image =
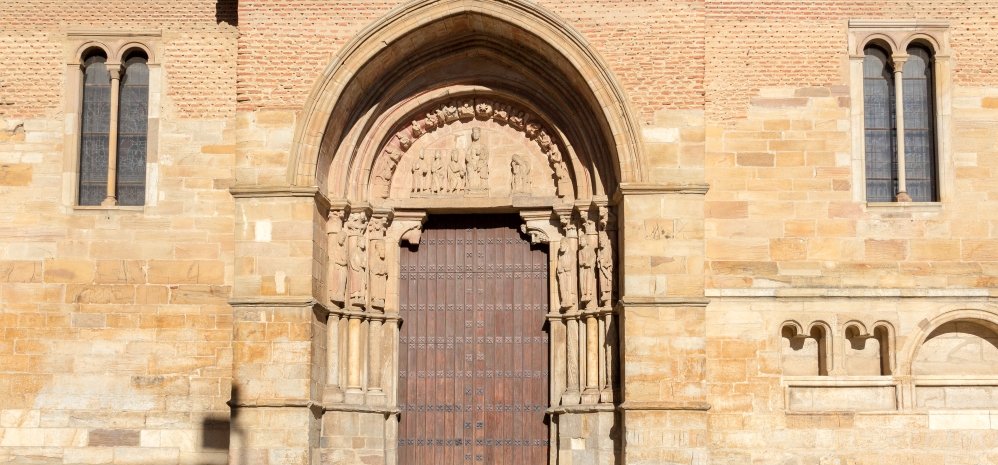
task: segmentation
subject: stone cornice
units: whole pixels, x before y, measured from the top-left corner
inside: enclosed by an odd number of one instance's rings
[[[707,297],[758,298],[827,298],[831,297],[854,298],[987,298],[992,296],[992,290],[981,288],[965,288],[961,289],[927,288],[912,289],[898,288],[712,288],[704,290]]]
[[[328,211],[332,204],[329,198],[325,195],[315,186],[308,186],[304,187],[300,186],[276,185],[272,186],[242,186],[236,185],[229,188],[231,195],[235,198],[293,198],[312,197],[323,212]]]
[[[949,23],[944,20],[894,19],[853,19],[848,22],[848,28],[859,29],[931,29],[942,29],[949,28]]]
[[[310,297],[269,296],[267,297],[235,297],[229,300],[229,305],[235,307],[313,307],[320,304],[314,299]]]
[[[690,402],[674,401],[653,401],[649,402],[627,401],[617,407],[622,411],[649,411],[654,410],[693,411],[707,411],[711,409],[711,404],[707,402],[689,401]]]
[[[631,195],[677,194],[704,195],[708,192],[710,186],[706,183],[621,183],[618,188],[614,196],[615,200],[619,201],[621,197]]]
[[[618,304],[621,308],[638,307],[705,307],[709,304],[710,300],[708,299],[692,297],[670,297],[648,296],[624,296]]]

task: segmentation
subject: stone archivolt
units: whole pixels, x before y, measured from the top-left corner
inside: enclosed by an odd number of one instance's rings
[[[531,165],[527,154],[517,152],[502,155],[511,159],[509,167],[501,170],[494,166],[496,155],[483,138],[481,123],[490,123],[517,131],[533,143],[546,159],[558,198],[570,197],[573,193],[573,184],[567,163],[559,145],[539,118],[516,105],[485,97],[467,97],[443,101],[423,112],[423,116],[399,125],[400,129],[394,134],[380,151],[373,173],[370,192],[372,199],[386,199],[391,197],[393,184],[398,182],[398,167],[404,158],[411,161],[408,173],[411,177],[411,194],[415,197],[449,195],[494,195],[496,182],[494,174],[500,172],[510,175],[509,188],[511,195],[530,193],[532,180],[537,180],[536,167]],[[409,153],[419,140],[455,124],[467,126],[473,132],[463,142],[467,147],[452,147],[448,149],[428,149],[424,147],[416,153]]]

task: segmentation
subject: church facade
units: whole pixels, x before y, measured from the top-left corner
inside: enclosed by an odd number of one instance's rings
[[[24,464],[417,464],[998,464],[998,184],[991,169],[998,169],[998,23],[993,2],[638,0],[177,1],[1,0],[0,5],[0,351],[0,462]]]

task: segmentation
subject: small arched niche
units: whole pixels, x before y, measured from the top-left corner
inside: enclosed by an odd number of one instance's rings
[[[793,321],[784,323],[781,329],[781,353],[782,371],[785,376],[827,376],[829,371],[829,353],[828,328],[823,324],[817,323],[812,325],[809,331],[805,332],[799,323]]]
[[[872,332],[867,331],[866,326],[858,322],[851,322],[846,325],[845,332],[846,343],[844,357],[846,375],[857,376],[885,376],[892,374],[891,349],[891,329],[885,324],[876,324]]]
[[[932,330],[918,349],[912,364],[912,374],[916,376],[922,375],[939,376],[998,376],[998,325],[989,321],[977,319],[959,319],[944,323]]]

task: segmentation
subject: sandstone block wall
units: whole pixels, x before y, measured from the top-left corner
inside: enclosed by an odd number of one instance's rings
[[[228,302],[233,280],[233,202],[227,191],[233,177],[236,33],[232,9],[209,2],[66,1],[62,2],[9,0],[0,5],[0,191],[0,431],[0,462],[11,463],[223,463],[227,461],[233,318]],[[69,32],[157,31],[163,94],[150,100],[161,124],[150,130],[158,142],[158,168],[147,180],[155,199],[143,209],[77,209],[62,201],[74,186],[62,180],[69,167],[63,147],[79,134],[67,132],[67,59],[82,43]]]
[[[625,91],[643,142],[645,178],[621,188],[620,219],[623,314],[623,454],[625,463],[996,463],[998,391],[992,372],[947,372],[938,366],[991,367],[995,362],[993,327],[963,330],[958,322],[920,351],[921,342],[947,314],[998,321],[991,290],[998,280],[993,135],[998,127],[998,51],[993,2],[639,0],[627,1],[538,1],[585,37]],[[356,440],[356,460],[377,456],[377,415],[345,412],[321,417],[307,407],[324,375],[324,328],[312,313],[310,299],[323,294],[323,223],[311,192],[270,200],[231,198],[229,186],[283,186],[301,112],[319,75],[354,36],[403,1],[250,1],[229,1],[74,1],[6,0],[0,4],[0,231],[0,461],[19,463],[310,463],[306,447]],[[941,203],[915,207],[875,206],[858,199],[848,42],[849,19],[935,19],[948,21],[952,64],[946,181],[952,187]],[[160,30],[163,95],[159,102],[158,167],[149,181],[157,202],[140,210],[77,210],[64,203],[66,162],[66,52],[77,46],[68,31]],[[233,380],[245,408],[230,416]],[[286,300],[287,307],[256,307],[259,298]],[[868,331],[867,338],[846,337],[853,322]],[[275,378],[268,384],[239,384],[244,379]],[[968,355],[953,347],[978,347]],[[783,336],[795,323],[802,332]]]

